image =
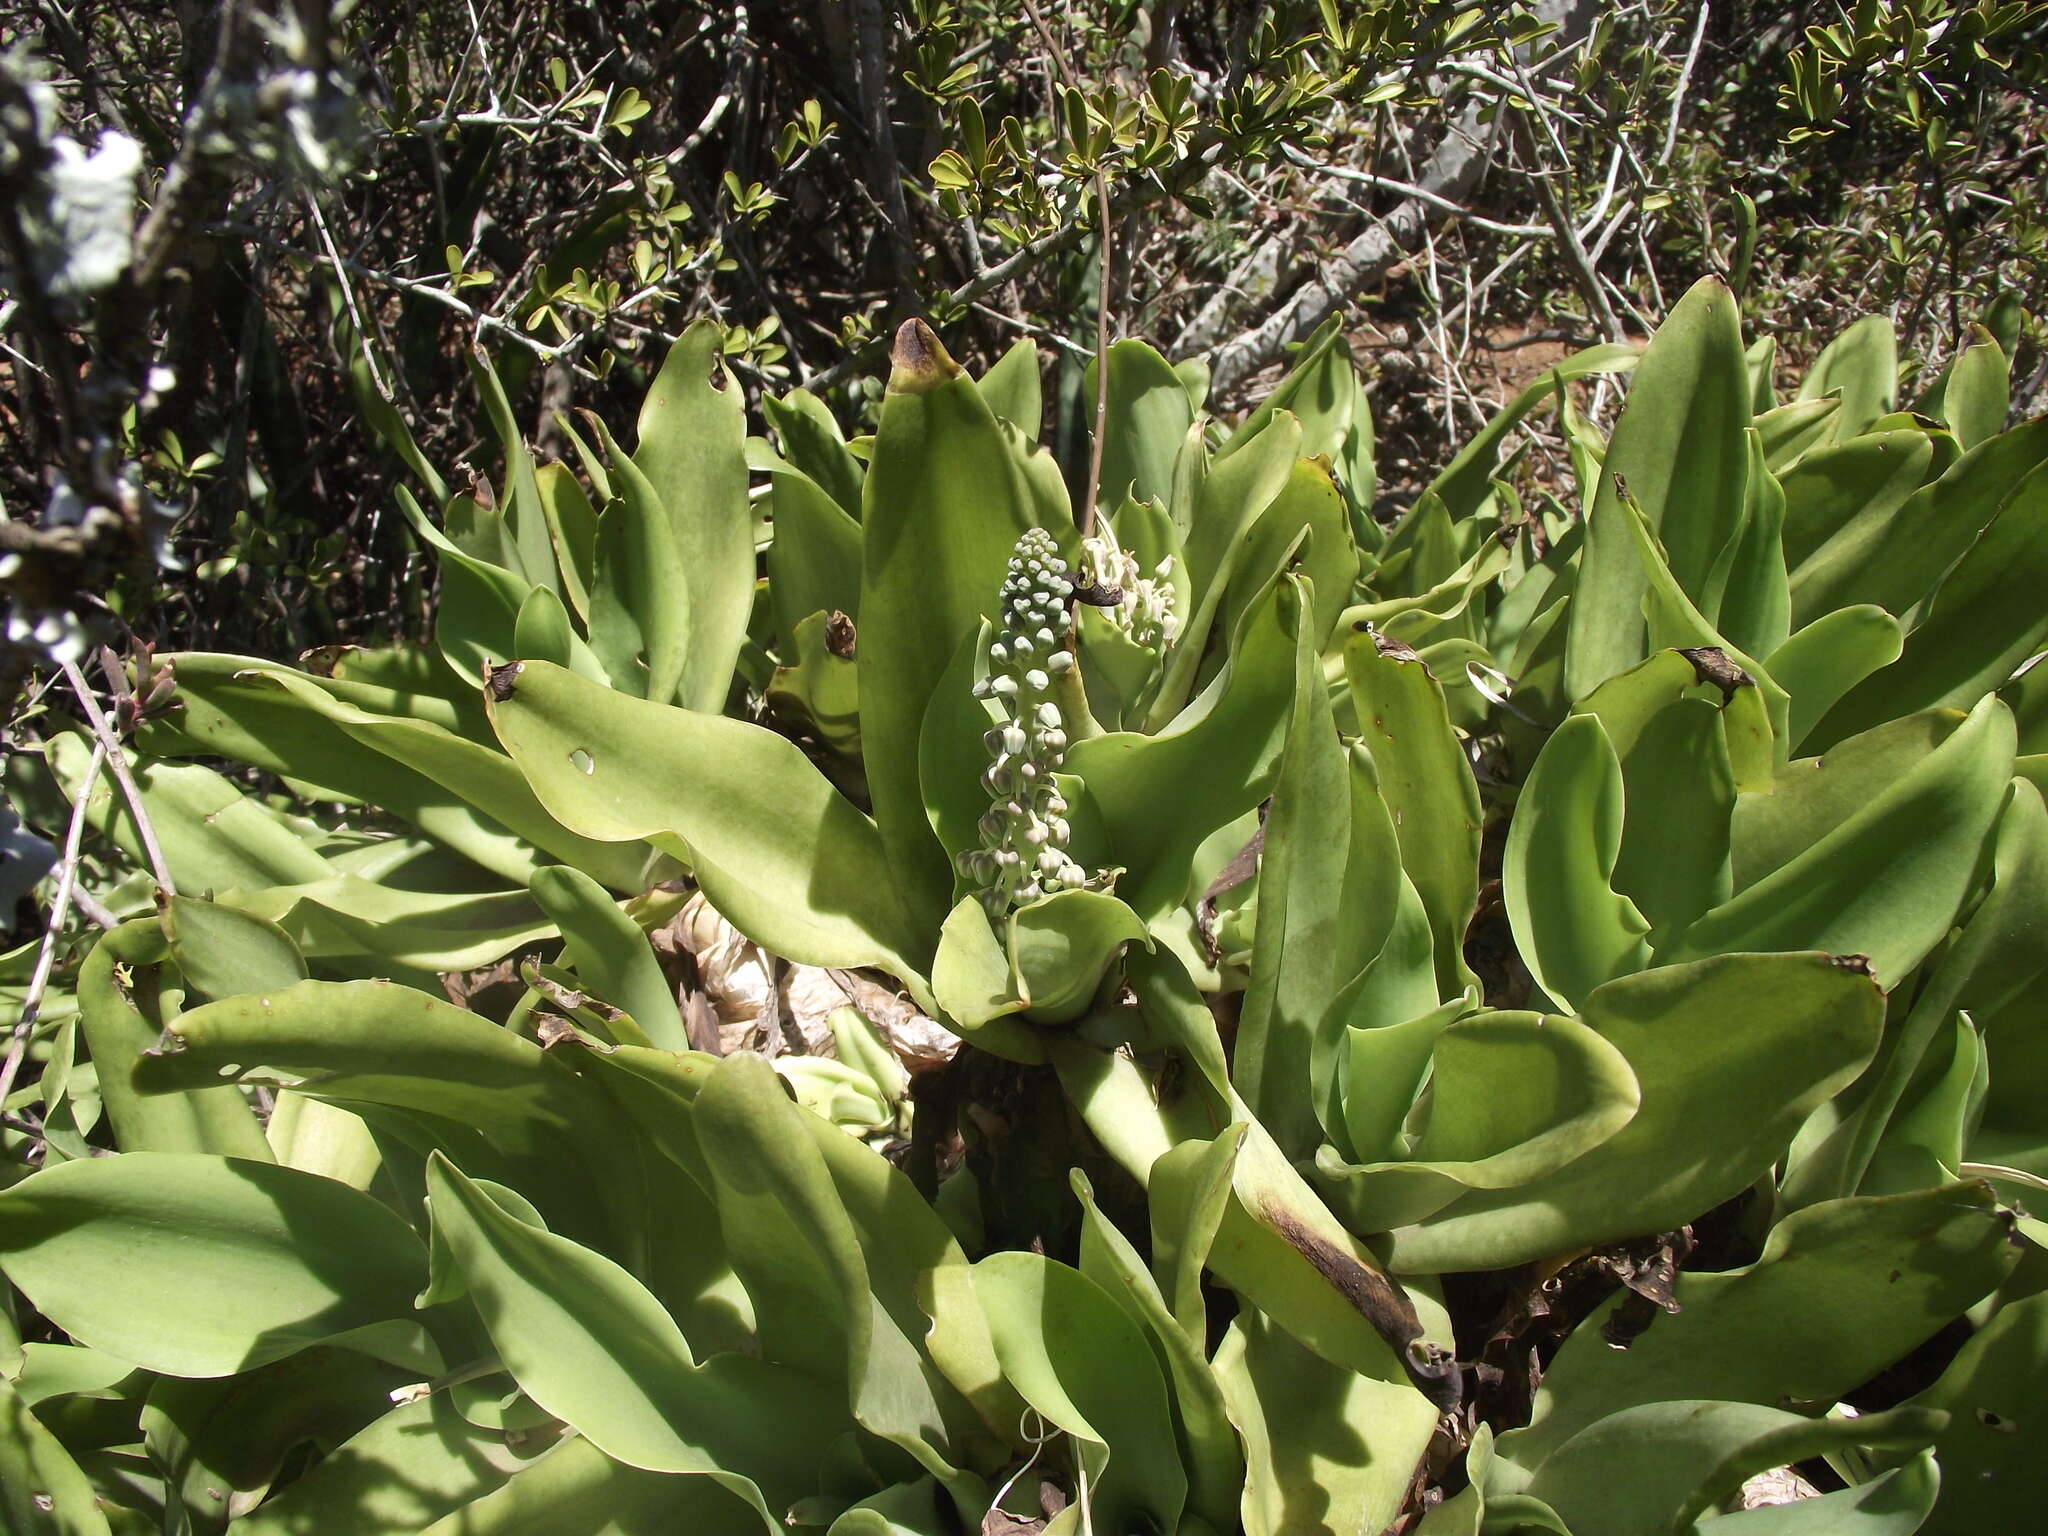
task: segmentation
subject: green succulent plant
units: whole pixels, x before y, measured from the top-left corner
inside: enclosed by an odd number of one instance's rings
[[[44,1166],[0,1191],[0,1266],[22,1300],[0,1393],[0,1502],[21,1530],[451,1531],[820,1528],[843,1536],[1032,1527],[1041,1476],[1071,1498],[1049,1532],[1753,1533],[2017,1530],[2038,1499],[2046,1234],[2024,1205],[2048,1177],[2039,999],[2048,955],[2048,606],[2048,422],[2005,427],[2008,348],[1986,331],[1910,406],[1883,322],[1853,326],[1786,402],[1712,279],[1682,298],[1648,346],[1582,351],[1513,399],[1389,527],[1376,522],[1371,421],[1342,335],[1320,332],[1256,412],[1225,431],[1188,377],[1139,341],[1110,348],[1102,504],[1079,515],[1040,437],[1038,367],[1027,345],[973,379],[917,321],[903,327],[875,436],[855,442],[802,390],[762,406],[775,440],[751,438],[713,326],[687,332],[651,382],[630,453],[598,421],[571,433],[582,470],[534,463],[486,369],[504,486],[405,508],[442,563],[434,649],[353,650],[299,668],[247,656],[173,655],[178,707],[140,732],[134,773],[181,892],[105,935],[44,1013],[22,1107],[43,1126]],[[883,980],[966,1041],[940,1092],[913,1091],[856,1014],[839,1020],[842,1077],[699,1051],[650,941],[685,882],[768,953]],[[113,845],[136,850],[138,828],[77,737],[56,733],[46,768]],[[500,1021],[442,1000],[436,978],[521,955],[523,996]],[[1797,1462],[1830,1487],[1782,1511],[1735,1510],[1745,1478]],[[1576,380],[1632,373],[1611,437],[1580,414]],[[1564,471],[1536,475],[1517,434],[1553,411]],[[261,795],[198,758],[262,769],[289,793]],[[960,1171],[918,1159],[958,1129]],[[429,494],[439,479],[385,419]]]

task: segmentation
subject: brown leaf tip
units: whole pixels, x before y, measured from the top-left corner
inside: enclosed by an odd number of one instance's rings
[[[842,611],[832,610],[826,619],[824,641],[826,649],[834,656],[842,660],[852,661],[855,657],[857,641],[857,629],[854,621]]]
[[[892,374],[889,387],[896,392],[922,392],[949,381],[961,371],[929,326],[922,319],[912,318],[904,322],[897,331],[892,350]]]
[[[1444,1414],[1456,1411],[1462,1396],[1462,1379],[1453,1354],[1426,1340],[1412,1302],[1388,1277],[1369,1268],[1322,1237],[1309,1231],[1292,1213],[1268,1201],[1263,1204],[1264,1222],[1315,1269],[1395,1351],[1410,1382]]]
[[[1874,977],[1876,973],[1869,956],[1859,953],[1829,955],[1829,962],[1835,969],[1867,977]]]
[[[1680,653],[1693,665],[1698,682],[1719,688],[1726,704],[1738,689],[1754,685],[1754,680],[1719,647],[1680,648]]]
[[[485,669],[485,688],[492,702],[504,703],[512,697],[517,679],[523,670],[524,662],[512,662],[500,666],[492,667],[487,665]]]

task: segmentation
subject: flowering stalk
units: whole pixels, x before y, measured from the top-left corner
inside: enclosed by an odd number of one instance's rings
[[[993,760],[981,780],[993,803],[979,821],[981,846],[958,855],[959,870],[981,887],[981,898],[993,917],[1050,893],[1083,886],[1090,877],[1066,852],[1070,836],[1066,802],[1054,780],[1068,742],[1059,706],[1050,695],[1055,679],[1074,663],[1067,645],[1072,626],[1071,604],[1075,588],[1050,534],[1035,528],[1019,538],[1003,585],[1000,621],[988,651],[988,676],[975,687],[976,696],[994,701],[1006,718],[983,735]]]
[[[1115,595],[1115,602],[1097,605],[1110,621],[1138,644],[1158,651],[1178,636],[1179,622],[1171,580],[1173,556],[1162,558],[1151,577],[1146,576],[1137,558],[1119,545],[1114,531],[1105,528],[1083,541],[1083,571],[1092,587]]]

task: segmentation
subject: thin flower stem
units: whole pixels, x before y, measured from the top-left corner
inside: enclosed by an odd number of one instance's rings
[[[84,676],[75,663],[65,662],[63,670],[89,721],[96,739],[102,749],[129,806],[146,859],[162,894],[174,897],[176,889],[154,828],[116,732],[95,698]]]
[[[1092,534],[1104,456],[1108,397],[1108,353],[1110,345],[1113,246],[1107,174],[1098,165],[1093,175],[1097,204],[1099,255],[1096,366],[1096,397],[1089,470],[1079,521],[1079,534],[1084,540]],[[1069,90],[1079,93],[1079,86],[1065,58],[1060,52],[1034,0],[1023,2],[1049,58]],[[1078,140],[1073,146],[1077,156],[1084,151]]]
[[[40,1005],[52,973],[59,937],[72,901],[87,804],[102,766],[109,760],[106,745],[96,740],[73,806],[49,912],[36,963],[4,1060],[0,1062],[0,1105],[12,1091],[25,1052],[40,1015]]]

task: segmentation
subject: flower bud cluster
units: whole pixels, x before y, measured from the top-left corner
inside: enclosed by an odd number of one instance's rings
[[[1113,531],[1104,528],[1083,541],[1083,571],[1092,586],[1119,590],[1123,596],[1117,605],[1099,610],[1137,644],[1156,650],[1175,639],[1181,623],[1171,579],[1173,556],[1162,557],[1151,576],[1146,576],[1135,555],[1119,546]]]
[[[981,899],[994,916],[1047,894],[1084,885],[1089,876],[1069,855],[1068,804],[1054,780],[1068,743],[1061,711],[1049,694],[1056,678],[1073,664],[1069,639],[1074,586],[1050,534],[1034,528],[1018,540],[1003,587],[1000,618],[988,651],[988,676],[975,688],[976,696],[993,701],[1006,718],[983,736],[992,761],[981,777],[992,804],[979,823],[981,846],[958,855],[960,871],[981,887]]]

